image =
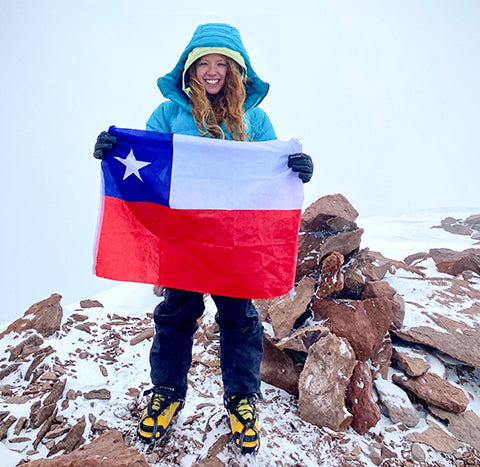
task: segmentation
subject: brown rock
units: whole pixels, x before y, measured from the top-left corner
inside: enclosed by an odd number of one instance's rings
[[[76,329],[89,333],[87,334],[91,334],[92,332],[90,328],[92,327],[90,326],[97,324],[93,322],[83,322],[85,323],[81,323],[75,326],[75,330]]]
[[[8,430],[9,430],[10,426],[14,424],[17,420],[16,416],[10,415],[7,419],[0,424],[0,440],[6,438]]]
[[[396,302],[400,306],[392,323],[392,327],[396,329],[400,328],[403,324],[405,312],[405,303],[403,297],[395,291],[396,290],[385,281],[366,281],[361,299],[376,298],[387,298]]]
[[[13,390],[17,388],[17,386],[9,384],[5,384],[7,385],[0,385],[0,394],[1,396],[10,397],[13,395]]]
[[[372,358],[378,351],[382,345],[385,335],[397,313],[399,307],[397,303],[390,299],[382,298],[380,299],[354,300],[344,303],[338,303],[327,300],[316,300],[312,306],[315,320],[321,320],[326,319],[326,326],[330,328],[333,333],[347,339],[355,351],[357,359],[364,362]]]
[[[342,295],[341,293],[342,298],[351,299],[361,299],[365,285],[365,276],[359,268],[354,264],[353,265],[351,260],[347,265],[342,268],[343,275],[344,279],[344,287]]]
[[[373,380],[379,375],[383,378],[386,379],[388,375],[388,371],[391,364],[391,359],[393,351],[391,338],[390,333],[387,332],[385,336],[381,346],[374,356],[372,356],[371,361],[371,371]]]
[[[41,373],[40,380],[45,381],[53,381],[53,382],[58,380],[58,378],[55,372],[53,371],[51,371],[47,372]]]
[[[354,370],[346,391],[346,407],[353,417],[351,427],[358,433],[362,435],[368,432],[368,430],[377,424],[381,417],[380,409],[377,403],[373,400],[372,379],[370,370],[367,364],[362,362],[358,362]]]
[[[27,382],[31,377],[35,370],[45,358],[49,355],[54,352],[54,349],[50,346],[47,347],[40,350],[42,351],[36,354],[38,355],[35,356],[26,372],[24,378]]]
[[[413,442],[411,448],[411,455],[413,460],[417,462],[424,463],[426,458],[425,453],[420,443]]]
[[[150,328],[144,330],[138,334],[130,340],[130,345],[135,345],[145,340],[153,337],[155,333],[155,331],[154,327],[150,327]]]
[[[41,405],[41,401],[37,401],[32,405],[30,413],[30,427],[35,428],[39,427],[51,416],[55,409],[56,405],[52,403],[45,405]]]
[[[445,231],[446,231],[453,234],[461,235],[470,236],[473,232],[471,228],[465,225],[461,224],[453,224],[455,225],[450,225],[443,227]]]
[[[83,435],[86,425],[85,416],[83,416],[76,425],[71,428],[65,437],[57,443],[50,450],[48,455],[49,457],[58,453],[62,451],[66,454],[71,452],[85,442]]]
[[[46,397],[43,403],[44,405],[55,404],[55,406],[62,396],[66,385],[66,379],[64,380],[58,381],[52,388],[49,395]]]
[[[275,346],[271,339],[264,333],[264,354],[260,369],[262,381],[266,382],[282,389],[293,395],[298,395],[298,380],[300,372],[300,369],[296,367],[293,361],[283,352]]]
[[[417,377],[415,376],[420,376],[427,372],[430,368],[430,364],[428,362],[428,356],[423,352],[419,350],[403,348],[403,349],[398,348],[394,348],[392,357],[397,360],[398,360],[402,368],[408,376]]]
[[[315,289],[315,280],[311,278],[305,277],[295,288],[293,299],[289,293],[285,294],[272,304],[269,309],[269,314],[275,335],[279,339],[284,338],[290,331],[298,318],[305,312],[313,297]]]
[[[333,195],[328,195],[320,198],[313,203],[306,209],[302,215],[300,230],[306,232],[310,232],[323,230],[326,227],[325,222],[330,219],[339,217],[351,222],[352,222],[358,217],[358,213],[344,196],[340,194]]]
[[[468,397],[462,389],[452,385],[442,378],[435,374],[426,372],[424,375],[412,378],[404,376],[394,375],[392,377],[393,381],[409,390],[415,394],[421,399],[431,404],[441,408],[449,412],[458,413],[465,411],[469,401]]]
[[[422,261],[426,259],[430,258],[430,254],[426,252],[420,252],[408,256],[404,258],[404,262],[408,265],[410,266],[419,261]]]
[[[393,423],[402,423],[409,427],[416,426],[419,422],[419,416],[407,395],[401,388],[384,378],[376,378],[374,383],[380,400],[384,405],[388,411],[388,415]]]
[[[19,396],[5,397],[3,398],[5,403],[10,404],[20,404],[18,405],[24,404],[30,400],[31,400],[31,396],[27,395],[21,395],[23,396]]]
[[[100,388],[102,389],[98,389],[92,390],[84,394],[84,398],[88,399],[90,399],[110,400],[111,396],[111,392],[109,390],[105,388]]]
[[[97,431],[104,431],[108,429],[108,422],[105,420],[101,419],[92,424],[92,430]]]
[[[102,307],[103,309],[103,304],[96,300],[86,299],[81,301],[80,302],[80,307],[84,309],[87,308],[91,308]]]
[[[17,421],[14,428],[14,435],[18,436],[25,426],[27,421],[28,421],[27,417],[23,416],[21,416]]]
[[[420,267],[410,266],[403,262],[395,260],[385,257],[382,253],[370,250],[369,254],[375,258],[374,262],[371,263],[374,272],[373,276],[370,280],[382,280],[387,272],[394,274],[396,270],[401,269],[418,275],[421,277],[425,276]]]
[[[48,439],[52,439],[57,438],[64,435],[69,431],[71,427],[67,426],[58,426],[51,430],[46,433],[45,438]]]
[[[464,222],[465,224],[471,227],[475,230],[480,230],[480,214],[476,214],[468,217]]]
[[[320,274],[321,263],[326,256],[336,251],[344,256],[348,255],[359,248],[363,229],[356,229],[358,230],[333,234],[325,232],[301,232],[299,236],[298,256],[295,281],[299,282],[303,277],[308,276],[318,278]]]
[[[82,394],[80,392],[80,394],[72,389],[69,389],[66,394],[66,399],[69,400],[74,400]]]
[[[57,294],[52,294],[50,297],[34,304],[25,312],[23,317],[18,319],[9,325],[5,331],[0,334],[0,339],[11,332],[20,333],[28,329],[34,329],[44,337],[48,337],[60,329],[63,312],[61,305],[60,306],[61,295]],[[34,315],[31,317],[28,315]]]
[[[341,217],[334,217],[327,220],[326,223],[327,227],[332,231],[336,233],[351,231],[358,229],[358,227],[356,223],[352,221],[349,221]]]
[[[405,315],[406,305],[403,296],[398,293],[396,293],[393,298],[393,302],[394,301],[398,304],[399,308],[390,328],[390,330],[395,330],[400,329],[403,325],[405,319]]]
[[[224,450],[227,445],[231,442],[229,435],[225,434],[218,438],[215,442],[209,449],[207,454],[205,458],[201,460],[198,464],[195,464],[195,467],[222,467],[226,464],[218,458],[217,455]]]
[[[471,446],[480,451],[480,418],[476,413],[471,410],[467,410],[464,412],[457,414],[445,411],[434,406],[430,406],[430,409],[434,415],[445,421],[448,427],[448,431],[455,436],[456,439]]]
[[[321,427],[326,426],[336,431],[342,431],[350,425],[352,417],[347,411],[345,405],[345,392],[355,365],[355,354],[347,341],[332,334],[328,335],[320,339],[311,347],[299,380],[299,402],[300,416],[307,421]]]
[[[9,375],[14,372],[20,367],[20,363],[16,363],[9,365],[5,368],[1,370],[0,371],[0,381]]]
[[[472,366],[480,369],[480,324],[477,319],[480,314],[480,291],[469,281],[458,276],[451,279],[408,279],[408,287],[415,289],[426,289],[430,290],[428,298],[420,303],[409,302],[406,311],[406,320],[409,325],[394,330],[395,334],[404,340],[430,346]],[[435,326],[424,325],[425,318],[433,322]],[[423,317],[419,324],[415,325],[419,316]],[[451,318],[452,314],[451,310],[455,310],[455,319]],[[442,305],[430,307],[433,302]],[[441,314],[445,309],[445,315]]]
[[[458,449],[459,445],[457,441],[454,437],[450,436],[436,423],[429,419],[426,420],[430,428],[420,433],[419,432],[409,433],[406,437],[409,441],[426,444],[434,448],[438,452],[454,453]]]
[[[343,275],[341,271],[341,267],[344,262],[344,256],[340,253],[335,251],[325,258],[322,263],[321,275],[318,288],[315,294],[316,298],[322,299],[334,292],[341,291],[344,285]]]
[[[392,300],[397,292],[388,282],[383,281],[367,281],[363,290],[362,299],[375,298],[380,298],[384,297]]]
[[[30,336],[15,347],[9,350],[10,354],[9,361],[17,360],[18,357],[22,355],[25,347],[34,346],[38,347],[38,346],[42,345],[44,341],[41,337],[36,334],[33,334]]]
[[[282,350],[288,349],[300,352],[308,353],[311,346],[320,338],[326,336],[330,332],[328,328],[322,325],[314,325],[301,328],[296,331],[290,336],[277,344],[277,347]]]
[[[51,459],[42,459],[22,464],[26,467],[130,467],[148,467],[148,464],[142,454],[126,445],[120,432],[115,429],[99,437],[90,443],[81,447],[70,453],[61,455]]]
[[[31,440],[30,438],[26,437],[13,437],[15,438],[10,437],[8,440],[9,443],[21,443],[30,442]]]
[[[469,270],[480,274],[480,249],[476,248],[472,248],[459,252],[449,249],[441,248],[439,249],[431,249],[430,253],[439,271],[456,276],[464,271]]]
[[[45,436],[49,431],[56,418],[57,413],[56,409],[43,424],[37,434],[37,436],[33,444],[33,449],[36,450],[38,446]]]
[[[86,315],[75,313],[74,313],[70,315],[70,318],[77,322],[82,322],[87,320],[88,318],[88,316]]]

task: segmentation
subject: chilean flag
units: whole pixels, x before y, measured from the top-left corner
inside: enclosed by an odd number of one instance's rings
[[[303,190],[303,183],[287,166],[288,155],[301,152],[301,144],[295,138],[289,141],[243,142],[111,127],[108,132],[117,137],[117,143],[102,162],[104,193],[96,244],[95,272],[97,276],[122,281],[147,283],[204,293],[242,298],[271,298],[285,294],[292,288],[294,281]]]

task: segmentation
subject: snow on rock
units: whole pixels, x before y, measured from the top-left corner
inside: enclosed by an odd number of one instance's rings
[[[59,457],[48,459],[40,459],[22,464],[26,467],[70,467],[73,465],[85,465],[92,466],[94,465],[136,467],[148,467],[148,464],[144,457],[139,452],[132,448],[127,447],[121,433],[115,429],[105,434],[101,435],[90,443],[79,448],[68,454]]]
[[[405,297],[405,315],[403,326],[394,332],[397,336],[405,340],[414,342],[433,347],[455,358],[480,369],[480,278],[477,274],[466,278],[462,276],[450,277],[435,270],[430,271],[433,266],[430,259],[424,266],[429,269],[427,278],[416,278],[406,275],[396,275],[385,277],[389,284]]]
[[[422,375],[430,369],[429,359],[427,353],[417,349],[410,348],[403,346],[394,346],[393,351],[392,358],[399,361],[400,365],[407,375],[415,377]]]
[[[379,398],[386,408],[389,416],[393,423],[402,423],[410,427],[416,426],[419,422],[419,416],[412,403],[405,392],[398,386],[389,380],[381,378],[377,378],[374,382]]]
[[[372,378],[371,372],[368,365],[363,362],[357,362],[351,378],[346,390],[346,404],[348,411],[352,414],[353,418],[351,426],[357,433],[364,434],[371,428],[375,426],[380,419],[380,409],[376,401],[373,397]]]
[[[355,355],[353,350],[346,340],[329,333],[310,347],[307,359],[299,380],[299,407],[302,418],[318,426],[326,426],[336,431],[343,430],[351,424],[352,417],[345,407],[345,392],[355,366]],[[343,351],[346,344],[348,351]]]
[[[268,309],[268,314],[270,318],[276,337],[280,339],[284,338],[292,328],[297,319],[304,314],[310,302],[315,290],[315,280],[309,277],[305,277],[295,288],[293,297],[288,293],[276,300],[272,302]]]

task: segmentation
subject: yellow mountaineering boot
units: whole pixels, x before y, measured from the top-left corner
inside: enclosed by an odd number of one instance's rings
[[[143,441],[150,442],[160,440],[165,434],[167,429],[176,415],[180,412],[184,405],[184,399],[169,393],[156,392],[155,390],[150,390],[143,393],[146,395],[153,392],[151,399],[140,419],[137,428],[137,434]]]
[[[260,439],[258,423],[256,416],[255,400],[256,396],[242,396],[234,395],[225,400],[225,405],[229,415],[230,425],[235,445],[241,449],[242,454],[256,454],[260,446]]]

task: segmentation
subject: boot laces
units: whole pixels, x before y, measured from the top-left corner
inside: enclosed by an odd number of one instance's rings
[[[251,421],[254,419],[255,407],[247,398],[244,398],[239,401],[236,410],[241,417],[246,421]]]
[[[154,412],[159,412],[164,404],[165,406],[166,399],[164,395],[159,393],[154,393],[151,400],[151,410]]]

